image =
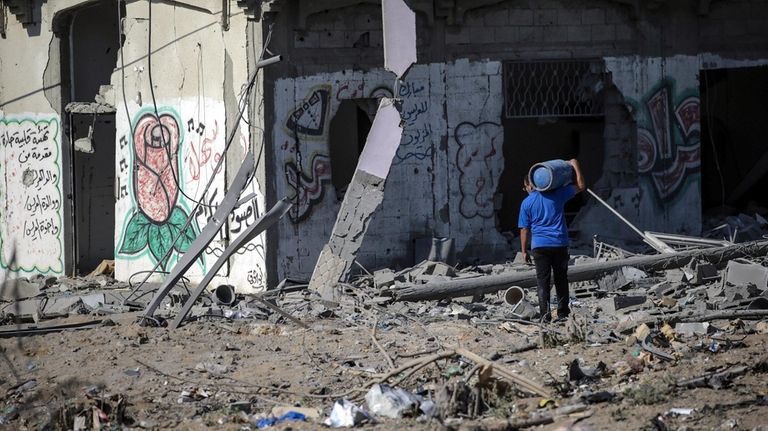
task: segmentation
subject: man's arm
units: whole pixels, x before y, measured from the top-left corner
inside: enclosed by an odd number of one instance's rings
[[[586,186],[581,169],[579,163],[577,159],[571,159],[569,162],[573,168],[576,176],[576,183],[575,185],[577,193],[582,192],[586,190]]]
[[[530,228],[521,228],[520,230],[521,252],[525,262],[530,264],[531,259],[527,251],[527,246],[530,235]]]

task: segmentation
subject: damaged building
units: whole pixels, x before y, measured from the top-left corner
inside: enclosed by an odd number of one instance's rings
[[[287,278],[308,280],[333,232],[345,195],[352,208],[380,199],[379,209],[346,221],[348,238],[360,238],[353,258],[364,268],[406,267],[425,259],[432,238],[451,238],[457,259],[463,263],[504,261],[514,255],[522,178],[533,163],[554,158],[579,158],[591,189],[642,230],[701,236],[707,214],[755,213],[768,204],[763,190],[768,164],[760,133],[768,75],[768,2],[741,0],[654,0],[508,1],[407,0],[416,17],[417,60],[400,82],[385,67],[381,2],[354,0],[291,1],[169,0],[161,1],[5,0],[0,3],[0,167],[4,181],[0,183],[0,265],[7,276],[84,274],[106,259],[115,261],[115,277],[122,280],[151,269],[170,271],[212,217],[248,152],[255,154],[255,175],[244,190],[249,197],[228,215],[224,225],[186,274],[194,279],[205,275],[233,238],[252,225],[284,196],[294,205],[277,224],[236,252],[217,274],[243,292],[261,290]],[[399,99],[403,133],[379,197],[349,188],[382,97]],[[590,245],[594,234],[617,241],[636,235],[603,206],[585,195],[567,206],[572,238]],[[259,60],[277,55],[283,60],[257,71]]]

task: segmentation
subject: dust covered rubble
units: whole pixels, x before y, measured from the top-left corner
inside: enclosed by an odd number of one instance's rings
[[[571,317],[559,324],[538,324],[536,289],[526,289],[522,302],[510,304],[505,289],[493,294],[415,302],[398,302],[393,295],[399,287],[531,270],[525,263],[514,263],[460,267],[426,261],[412,268],[361,273],[345,286],[340,304],[323,304],[299,282],[283,284],[283,292],[259,296],[237,295],[232,305],[222,305],[210,296],[201,298],[186,326],[175,332],[160,328],[138,328],[133,323],[142,303],[123,304],[132,286],[101,276],[78,279],[37,278],[17,283],[16,291],[27,292],[3,304],[3,320],[21,342],[49,336],[27,337],[17,329],[61,322],[76,317],[113,321],[119,338],[103,338],[103,325],[62,337],[78,344],[71,355],[83,353],[104,349],[122,379],[141,380],[151,395],[141,397],[125,385],[80,387],[44,413],[28,406],[41,396],[53,401],[49,363],[35,362],[28,351],[10,353],[12,342],[3,345],[11,363],[25,362],[24,376],[4,375],[0,423],[16,428],[84,429],[101,426],[187,428],[194,426],[249,429],[283,425],[311,429],[323,421],[328,426],[418,427],[439,424],[447,429],[516,429],[548,424],[578,423],[581,429],[600,429],[615,421],[661,429],[684,426],[714,427],[734,421],[742,426],[760,424],[737,412],[766,412],[767,393],[762,383],[768,364],[764,352],[768,334],[768,291],[765,258],[748,258],[715,265],[696,261],[682,268],[649,273],[625,266],[590,280],[571,284]],[[138,353],[149,346],[156,349],[177,346],[190,352],[191,363],[160,367]],[[280,360],[289,375],[243,373],[251,361]],[[183,301],[187,286],[181,284],[167,297],[157,322],[170,317]],[[306,330],[262,302],[266,298],[283,312],[310,327]],[[576,256],[573,264],[588,264],[594,259]],[[129,367],[119,358],[136,354]],[[88,343],[87,339],[102,339],[101,347]],[[18,306],[28,300],[36,306]]]

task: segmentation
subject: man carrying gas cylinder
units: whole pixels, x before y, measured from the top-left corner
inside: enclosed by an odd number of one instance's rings
[[[521,250],[526,262],[530,262],[532,255],[536,270],[540,313],[542,322],[551,322],[550,303],[551,281],[553,277],[558,301],[557,308],[557,322],[566,319],[570,312],[569,305],[569,291],[567,273],[569,258],[569,240],[564,211],[565,202],[586,189],[585,182],[578,161],[572,158],[568,161],[560,160],[553,160],[534,165],[524,180],[524,189],[528,194],[521,204],[518,225],[520,229]],[[575,174],[575,184],[571,183]],[[530,255],[528,246],[530,237]]]

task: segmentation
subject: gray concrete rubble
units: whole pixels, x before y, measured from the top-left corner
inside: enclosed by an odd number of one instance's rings
[[[133,284],[115,281],[108,274],[110,265],[83,278],[36,277],[4,284],[0,338],[55,337],[70,334],[97,334],[107,329],[128,335],[119,338],[120,349],[162,348],[177,333],[180,341],[207,328],[217,328],[216,342],[207,334],[206,351],[187,361],[184,382],[204,380],[210,383],[181,386],[167,398],[179,409],[204,406],[216,412],[216,399],[241,377],[241,370],[252,354],[242,336],[265,340],[259,361],[281,358],[271,372],[308,354],[311,365],[326,360],[312,352],[336,334],[352,343],[350,352],[337,359],[339,372],[333,378],[340,392],[360,385],[365,406],[342,398],[308,397],[291,401],[303,383],[267,393],[297,407],[275,415],[250,402],[229,397],[219,423],[273,423],[293,415],[315,424],[336,422],[356,426],[375,421],[394,421],[401,426],[438,420],[448,424],[460,417],[480,424],[478,430],[525,427],[575,417],[588,409],[596,412],[633,406],[661,405],[672,396],[687,400],[678,411],[705,413],[688,391],[696,387],[716,391],[750,391],[765,377],[768,361],[756,358],[768,336],[768,289],[762,281],[766,253],[746,253],[749,257],[711,263],[695,260],[677,269],[630,265],[644,256],[604,258],[600,263],[587,256],[574,256],[575,267],[612,263],[614,268],[571,283],[570,317],[559,323],[539,324],[536,289],[515,287],[491,293],[406,302],[398,300],[398,292],[441,282],[472,282],[530,272],[531,265],[521,262],[461,266],[426,260],[410,268],[369,270],[356,266],[333,308],[323,308],[321,298],[302,281],[288,280],[261,294],[240,294],[230,285],[210,286],[211,295],[194,295],[195,285],[182,278],[172,286],[151,318],[141,313],[160,284],[147,283],[137,290]],[[148,366],[144,358],[119,372],[137,384],[143,376],[170,372]],[[530,399],[538,403],[530,415],[517,408],[501,425],[489,425],[494,409],[520,405]],[[288,356],[281,354],[274,337],[287,337],[304,346]],[[162,327],[177,316],[192,301],[184,327],[174,332]],[[37,386],[22,383],[8,390],[10,407],[26,391],[35,392]],[[451,331],[474,332],[473,341],[456,346]],[[318,336],[309,345],[296,340]],[[377,367],[370,367],[372,358],[382,361]],[[546,375],[535,370],[551,365]],[[370,339],[371,349],[359,350]],[[333,344],[338,356],[343,344]],[[762,250],[748,243],[744,249]],[[345,335],[362,327],[365,332]]]

